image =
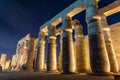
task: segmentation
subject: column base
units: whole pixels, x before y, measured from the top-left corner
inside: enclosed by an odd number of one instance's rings
[[[45,70],[35,70],[35,72],[45,72]]]
[[[87,75],[98,76],[113,76],[113,73],[111,72],[106,72],[104,73],[87,73]]]
[[[53,70],[55,71],[46,71],[46,73],[59,73],[59,71],[57,70]]]
[[[60,74],[79,74],[76,72],[63,72]]]
[[[120,73],[114,73],[114,80],[120,80]]]

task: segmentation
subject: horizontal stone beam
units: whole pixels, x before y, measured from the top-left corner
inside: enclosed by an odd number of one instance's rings
[[[44,24],[40,26],[40,30],[43,30],[41,31],[47,32],[47,29],[48,25],[52,25],[55,26],[62,22],[62,18],[66,16],[67,15],[71,17],[72,17],[81,12],[84,10],[85,10],[84,3],[84,1],[82,0],[78,0],[72,4],[57,15],[50,20],[48,21]],[[105,14],[106,17],[116,13],[120,11],[120,7],[119,3],[120,5],[120,0],[119,0],[117,1],[116,1],[103,8],[99,9],[100,14]]]
[[[61,18],[68,14],[70,16],[72,16],[84,10],[83,5],[83,3],[84,5],[83,0],[78,0],[72,4],[61,12],[50,20],[48,21],[39,28],[41,29],[49,25],[49,24],[56,25],[60,23],[61,23],[62,19],[61,21]],[[83,8],[83,9],[82,10],[82,8]],[[78,11],[77,12],[77,10],[78,10]],[[75,12],[76,12],[76,13],[75,14]]]
[[[120,12],[120,0],[118,0],[114,2],[103,8],[102,8],[99,10],[100,14],[104,14],[106,17],[116,13],[119,12]]]

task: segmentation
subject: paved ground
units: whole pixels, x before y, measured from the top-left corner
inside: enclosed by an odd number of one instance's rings
[[[57,73],[55,74],[49,73],[45,73],[31,72],[3,72],[5,73],[0,73],[0,80],[114,80],[114,77],[113,76],[109,77],[101,76],[93,76],[82,74],[61,74]]]

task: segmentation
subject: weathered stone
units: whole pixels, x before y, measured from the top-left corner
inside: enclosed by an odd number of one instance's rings
[[[108,57],[106,48],[103,35],[102,28],[100,24],[99,17],[96,15],[100,15],[98,14],[98,10],[96,6],[97,4],[97,2],[91,2],[91,4],[88,3],[87,7],[86,5],[86,18],[88,26],[89,43],[90,49],[90,60],[92,72],[93,74],[98,73],[96,74],[100,73],[99,74],[109,73],[110,71],[110,65]]]
[[[6,70],[5,69],[5,65],[7,58],[7,54],[1,54],[1,61],[2,71]]]
[[[74,73],[75,71],[75,67],[76,69],[75,64],[76,66],[75,61],[74,46],[73,45],[72,30],[72,20],[68,15],[65,20],[65,18],[63,18],[62,29],[63,29],[62,40],[63,38],[62,47],[63,45],[62,49],[63,47],[62,52],[62,65],[63,73],[66,73],[64,74],[69,73]]]
[[[101,19],[101,24],[103,28],[103,32],[106,46],[109,59],[110,65],[110,71],[113,72],[119,72],[119,69],[118,64],[114,50],[112,43],[111,37],[110,30],[108,26],[107,21],[105,16],[102,16]]]
[[[109,26],[110,27],[111,38],[112,38],[113,47],[114,47],[115,53],[116,54],[117,60],[118,61],[119,69],[120,69],[120,54],[119,53],[120,53],[120,45],[119,45],[120,44],[120,35],[119,35],[119,32],[120,32],[120,22],[114,24]],[[120,71],[120,70],[119,71]]]
[[[36,71],[43,72],[44,70],[45,56],[45,34],[42,32],[40,32],[39,35],[38,48],[36,60]]]
[[[50,43],[48,43],[48,49],[47,62],[47,71],[49,72],[53,72],[57,70],[57,60],[56,56],[57,58],[56,53],[56,39],[53,39],[53,41],[52,39]]]
[[[12,56],[11,66],[11,70],[14,70],[14,68],[16,65],[17,60],[17,56],[15,55]]]
[[[28,49],[28,56],[26,66],[26,70],[29,71],[34,71],[34,67],[33,63],[34,65],[35,54],[36,44],[37,46],[36,39],[33,37],[32,37],[29,43],[30,47]]]
[[[90,68],[89,63],[90,65],[89,60],[89,56],[87,55],[89,55],[85,50],[85,48],[89,48],[85,46],[89,44],[84,44],[86,43],[84,34],[83,33],[82,27],[79,22],[80,21],[76,21],[74,22],[75,36],[75,45],[76,49],[75,47],[76,51],[75,49],[76,53],[76,56],[75,54],[76,58],[76,71],[80,73],[84,72],[85,73],[91,71],[89,70]]]
[[[9,61],[6,61],[5,66],[5,71],[10,71],[11,60],[7,60]]]

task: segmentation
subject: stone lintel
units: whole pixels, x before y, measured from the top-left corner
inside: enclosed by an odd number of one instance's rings
[[[114,2],[103,8],[99,9],[100,14],[104,14],[106,17],[116,13],[119,12],[120,12],[120,0],[118,0]]]

